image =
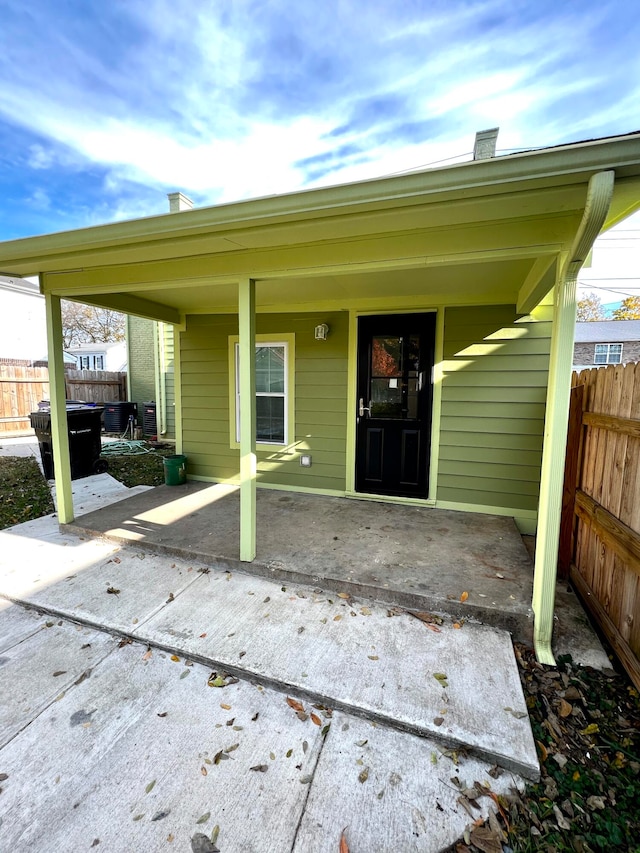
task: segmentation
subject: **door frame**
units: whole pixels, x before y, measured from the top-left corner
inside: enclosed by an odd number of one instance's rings
[[[444,328],[444,305],[436,305],[403,307],[396,304],[391,308],[380,307],[368,310],[350,310],[349,328],[348,382],[346,454],[346,497],[412,505],[436,505],[436,499],[440,433]],[[413,498],[381,495],[355,491],[356,441],[358,342],[358,318],[364,316],[375,316],[405,314],[418,314],[435,313],[435,329],[433,383],[431,422],[431,436],[427,498]]]

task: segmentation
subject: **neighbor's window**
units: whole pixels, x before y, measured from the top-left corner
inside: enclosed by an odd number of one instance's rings
[[[258,342],[255,349],[256,391],[256,441],[260,443],[286,445],[288,441],[288,342]],[[235,347],[235,387],[236,409],[236,441],[240,441],[239,346],[236,342]]]
[[[596,364],[620,364],[621,362],[622,351],[623,345],[619,343],[614,344],[596,344],[594,362]]]

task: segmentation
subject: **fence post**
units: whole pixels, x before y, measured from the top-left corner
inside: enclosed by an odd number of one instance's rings
[[[575,531],[575,501],[579,470],[581,463],[580,457],[584,391],[584,385],[576,385],[571,390],[567,442],[561,514],[558,562],[558,577],[562,580],[568,580],[573,554]]]

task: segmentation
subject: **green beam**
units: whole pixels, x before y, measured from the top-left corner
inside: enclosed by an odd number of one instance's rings
[[[248,562],[252,562],[256,554],[256,405],[255,382],[255,281],[247,278],[240,281],[238,287],[239,341],[240,440],[240,560]]]
[[[70,523],[74,518],[67,418],[60,298],[47,294],[45,300],[48,352],[48,363],[50,390],[53,457],[54,462],[58,517],[60,523]]]
[[[518,294],[516,309],[518,314],[529,314],[553,288],[557,277],[556,267],[558,262],[556,256],[543,256],[536,259],[529,273]]]
[[[184,320],[179,311],[173,307],[127,293],[105,293],[97,295],[74,294],[71,298],[76,301],[144,318],[179,326],[183,324]]]

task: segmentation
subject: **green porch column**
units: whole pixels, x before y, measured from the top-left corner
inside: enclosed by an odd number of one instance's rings
[[[548,391],[540,490],[540,499],[536,548],[532,606],[534,613],[534,644],[538,661],[551,665],[556,663],[551,649],[561,512],[573,352],[576,305],[577,278],[572,276],[567,280],[556,281],[554,293],[554,317],[552,329]]]
[[[50,389],[52,439],[58,517],[60,523],[68,523],[74,520],[67,418],[60,297],[45,293],[45,299],[48,351],[48,365]]]
[[[537,658],[541,663],[555,665],[552,649],[552,641],[560,525],[568,422],[576,311],[577,280],[579,272],[605,222],[613,192],[614,171],[597,172],[590,178],[583,216],[571,250],[556,281],[554,291],[554,311],[545,420],[539,508],[532,604],[534,615],[534,644]]]
[[[256,410],[255,377],[255,281],[248,278],[240,281],[238,289],[239,321],[239,383],[240,405],[240,560],[248,562],[252,562],[256,554]]]

